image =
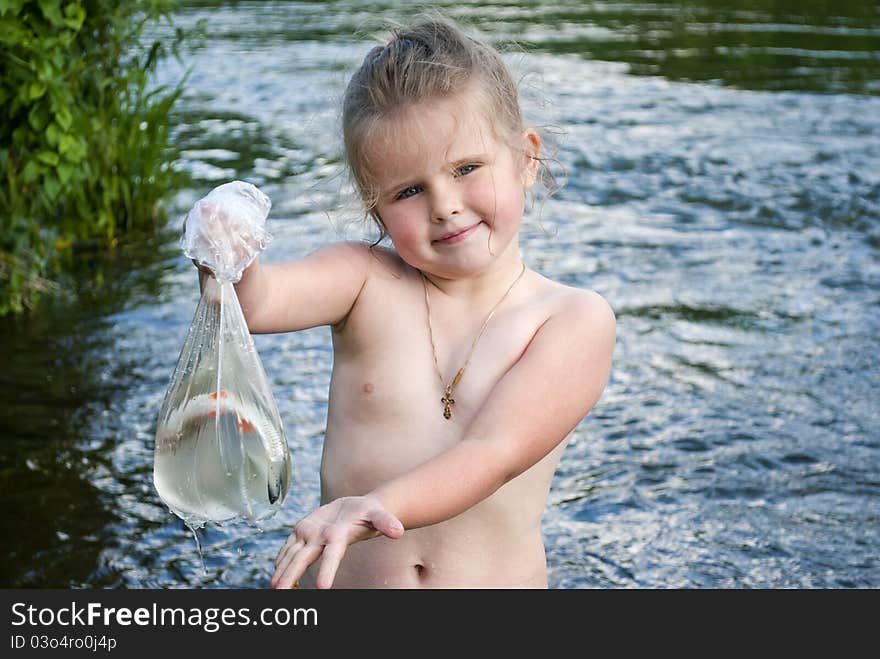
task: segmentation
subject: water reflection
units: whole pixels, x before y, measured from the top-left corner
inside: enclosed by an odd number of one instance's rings
[[[871,4],[852,0],[829,5],[798,2],[756,3],[742,0],[733,2],[557,3],[541,14],[541,25],[530,28],[525,15],[518,17],[523,26],[512,32],[540,50],[553,53],[575,54],[592,59],[629,63],[634,74],[657,75],[674,80],[715,82],[751,89],[873,93],[880,91],[880,18]]]
[[[0,428],[3,438],[0,467],[4,480],[0,501],[4,510],[4,538],[3,583],[9,586],[76,586],[91,582],[90,574],[103,548],[119,541],[111,527],[127,514],[118,499],[153,496],[146,469],[142,469],[147,429],[120,415],[119,405],[125,397],[137,392],[150,356],[124,333],[140,326],[139,309],[162,298],[165,266],[161,258],[170,256],[167,233],[159,236],[132,236],[112,254],[81,255],[69,279],[60,282],[61,293],[29,317],[0,321],[0,341],[4,355],[0,384],[4,402],[0,409]],[[116,463],[116,453],[126,453],[123,464],[140,465],[128,473]]]

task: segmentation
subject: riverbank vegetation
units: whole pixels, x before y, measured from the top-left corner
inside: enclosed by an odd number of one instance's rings
[[[112,249],[125,231],[157,227],[163,220],[162,200],[175,185],[177,175],[171,166],[176,154],[170,138],[170,114],[182,90],[183,80],[172,88],[153,85],[153,74],[161,57],[177,50],[188,36],[180,29],[163,31],[176,35],[169,41],[147,41],[145,31],[159,21],[170,21],[178,3],[173,0],[143,0],[121,3],[109,0],[0,0],[0,105],[5,115],[0,123],[0,316],[33,308],[41,296],[56,286],[53,282],[78,251]]]

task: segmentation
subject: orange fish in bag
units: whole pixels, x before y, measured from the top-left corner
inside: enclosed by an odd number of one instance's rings
[[[289,448],[273,393],[246,323],[233,284],[272,238],[264,224],[272,203],[267,196],[251,184],[235,181],[216,187],[187,213],[181,245],[186,255],[210,270],[214,276],[205,278],[204,288],[158,416],[154,457],[154,483],[161,500],[191,528],[201,527],[207,522],[229,522],[240,520],[256,523],[276,514],[288,491],[292,472]]]

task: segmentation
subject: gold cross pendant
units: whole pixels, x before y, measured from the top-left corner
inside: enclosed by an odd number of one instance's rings
[[[451,387],[447,387],[446,390],[445,395],[441,398],[441,402],[444,406],[443,415],[446,420],[450,419],[452,415],[452,407],[455,403],[455,401],[452,397]]]

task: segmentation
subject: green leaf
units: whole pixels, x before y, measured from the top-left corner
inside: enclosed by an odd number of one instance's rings
[[[42,105],[34,105],[28,114],[28,123],[34,131],[41,132],[46,124],[47,122],[48,114],[45,107]]]
[[[0,16],[8,12],[16,15],[19,14],[24,5],[24,0],[0,0]]]
[[[55,120],[63,130],[68,131],[72,124],[73,119],[70,110],[65,107],[58,107],[55,113]]]
[[[67,155],[71,150],[75,149],[77,141],[75,137],[71,135],[67,134],[63,134],[60,138],[58,149],[59,154],[63,155]]]
[[[39,0],[38,4],[44,17],[54,26],[61,27],[65,25],[65,20],[60,8],[60,0]]]
[[[59,127],[57,123],[51,122],[47,127],[45,133],[46,141],[49,146],[56,147],[59,145],[60,140],[64,137],[66,137]],[[63,153],[63,152],[59,147],[59,153]]]
[[[38,99],[44,95],[46,91],[46,85],[37,81],[35,81],[30,84],[29,89],[28,100],[34,100]]]
[[[80,162],[86,154],[87,150],[86,144],[84,138],[68,135],[63,135],[59,144],[59,153],[69,162],[75,164]]]
[[[45,170],[45,167],[35,160],[30,160],[25,166],[22,175],[23,182],[27,184],[34,182],[42,175]]]
[[[18,100],[21,105],[30,106],[30,83],[25,83],[20,85],[17,89],[16,95]]]
[[[81,27],[86,17],[86,13],[83,7],[73,4],[68,4],[64,11],[65,17],[64,21],[67,26],[74,30],[79,30]]]
[[[56,71],[51,60],[45,59],[38,63],[37,70],[39,80],[50,81],[55,77]]]
[[[75,170],[74,166],[70,164],[62,162],[57,167],[57,171],[59,179],[63,185],[69,181]]]
[[[62,186],[58,179],[50,174],[46,174],[44,177],[42,186],[43,190],[50,201],[54,201],[57,198]]]
[[[57,166],[60,161],[58,153],[52,151],[46,150],[42,150],[37,153],[36,157],[39,161],[52,166]]]

